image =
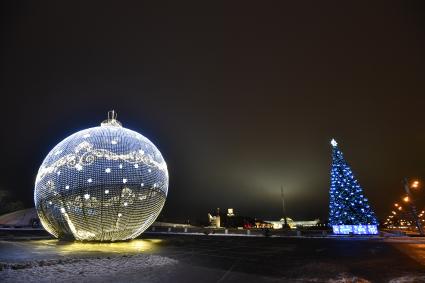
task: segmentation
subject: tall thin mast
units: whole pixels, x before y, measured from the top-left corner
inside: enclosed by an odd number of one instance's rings
[[[282,205],[283,213],[284,223],[284,227],[282,228],[286,228],[288,227],[286,214],[285,201],[284,196],[284,192],[283,185],[281,185],[281,193]]]

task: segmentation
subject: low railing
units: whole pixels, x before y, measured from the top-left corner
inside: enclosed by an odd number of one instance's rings
[[[295,237],[299,236],[308,237],[325,237],[332,233],[330,230],[293,230],[271,229],[266,229],[254,228],[248,229],[226,228],[197,227],[176,227],[152,226],[144,233],[171,234],[188,234],[221,235],[226,236],[224,235],[255,236],[266,236],[264,237],[273,236],[290,236]]]

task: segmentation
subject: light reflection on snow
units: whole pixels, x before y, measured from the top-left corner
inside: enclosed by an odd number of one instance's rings
[[[46,251],[54,249],[57,254],[68,255],[75,253],[89,253],[96,252],[94,253],[125,254],[135,254],[148,251],[150,252],[155,250],[163,240],[159,239],[136,239],[126,242],[115,242],[111,243],[101,242],[65,242],[53,239],[51,240],[39,240],[29,241],[28,244],[36,248],[40,252]]]

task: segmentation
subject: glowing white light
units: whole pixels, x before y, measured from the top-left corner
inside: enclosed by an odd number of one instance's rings
[[[59,170],[57,173],[58,177],[61,173]]]
[[[168,171],[167,166],[159,151],[148,139],[137,133],[122,127],[116,120],[110,119],[100,126],[83,130],[68,137],[51,150],[44,160],[37,174],[34,195],[36,209],[43,227],[51,234],[56,237],[71,237],[77,240],[98,241],[108,241],[127,240],[137,237],[153,223],[164,205],[168,190]],[[153,184],[158,184],[154,192]],[[111,141],[117,142],[112,146]],[[62,216],[58,217],[59,212]]]
[[[112,140],[111,143],[111,144],[116,145],[118,142],[116,140]]]
[[[346,235],[351,233],[356,234],[365,234],[374,235],[378,234],[378,232],[377,225],[364,225],[358,224],[360,225],[332,225],[334,235],[335,234],[344,234]]]
[[[372,210],[368,204],[368,201],[362,193],[362,189],[355,178],[351,169],[343,157],[343,154],[340,150],[336,149],[337,143],[333,138],[331,143],[334,148],[332,152],[333,161],[332,162],[329,212],[329,221],[333,228],[335,234],[346,234],[350,233],[359,234],[375,234],[377,221]]]

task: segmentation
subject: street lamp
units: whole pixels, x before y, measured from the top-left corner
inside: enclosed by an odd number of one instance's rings
[[[406,177],[403,180],[403,184],[405,191],[407,195],[403,200],[406,202],[409,202],[411,210],[413,216],[420,235],[424,237],[424,233],[421,222],[419,219],[416,207],[414,203],[410,189],[409,183]],[[411,186],[413,188],[417,188],[419,185],[419,181],[414,181]]]
[[[416,180],[412,182],[411,188],[418,188],[419,186],[419,181]]]

